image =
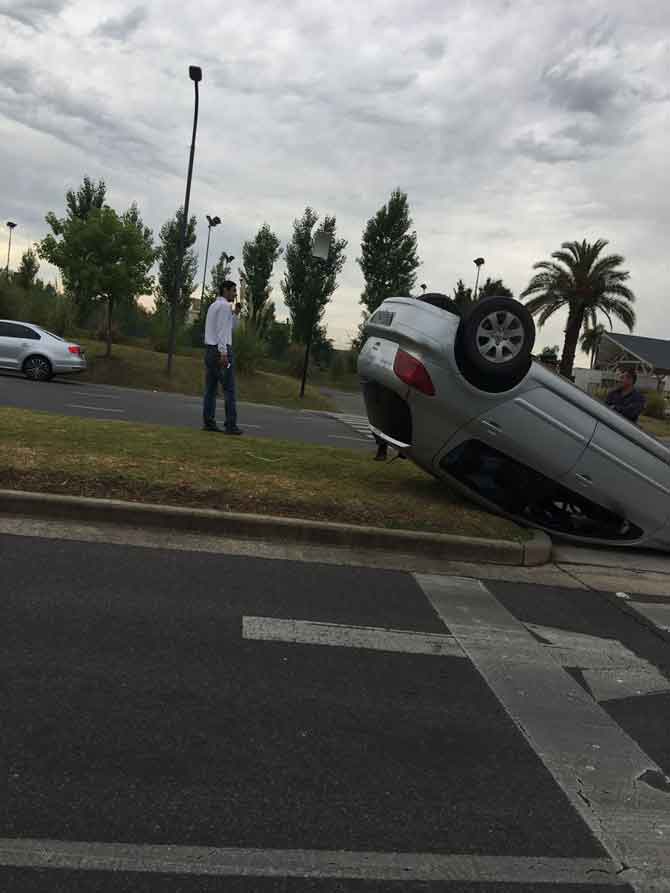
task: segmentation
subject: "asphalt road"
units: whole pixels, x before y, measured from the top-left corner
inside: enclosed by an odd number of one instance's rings
[[[601,829],[623,818],[632,858],[648,844],[624,797],[611,816],[596,816],[600,773],[621,773],[607,787],[625,789],[640,747],[644,763],[670,774],[670,694],[658,691],[670,673],[670,645],[598,593],[512,583],[417,577],[401,572],[0,534],[0,729],[0,762],[7,785],[0,808],[0,888],[13,891],[291,891],[538,890],[537,871],[552,890],[630,889],[607,855]],[[568,781],[575,752],[585,752],[594,781],[583,806]],[[617,649],[629,657],[616,670],[621,690],[596,700],[598,687],[612,684],[602,661]],[[408,863],[398,879],[385,862],[393,852]],[[558,721],[550,748],[537,745],[548,721]],[[598,754],[596,738],[605,749],[623,739],[633,750]],[[498,632],[486,639],[488,616]]]
[[[99,419],[132,421],[199,429],[202,425],[202,399],[198,397],[91,384],[71,378],[56,379],[48,383],[35,383],[13,373],[0,373],[0,405]],[[250,437],[265,437],[334,447],[371,449],[369,438],[347,420],[335,418],[333,414],[295,410],[249,403],[239,403],[238,408],[239,424]],[[362,412],[362,402],[356,395],[352,395],[351,406]],[[218,402],[219,422],[222,426],[223,398]]]

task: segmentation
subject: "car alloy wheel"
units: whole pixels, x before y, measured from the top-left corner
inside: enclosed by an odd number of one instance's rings
[[[535,338],[535,326],[531,315],[525,306],[511,298],[500,296],[477,301],[461,321],[456,342],[456,356],[459,367],[468,381],[475,386],[485,391],[500,391],[508,389],[518,383],[527,373],[532,361],[532,350]]]
[[[524,343],[525,335],[523,326],[519,317],[508,310],[496,310],[484,317],[478,327],[476,335],[476,343],[479,354],[489,362],[496,364],[509,362],[519,355]]]
[[[51,377],[52,371],[49,361],[42,357],[29,357],[24,364],[24,372],[27,378],[36,381],[48,381]]]

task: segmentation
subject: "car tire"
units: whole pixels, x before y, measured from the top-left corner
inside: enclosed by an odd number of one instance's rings
[[[29,379],[33,381],[49,381],[53,376],[53,370],[50,361],[45,357],[41,355],[31,355],[25,359],[22,369],[24,375]]]
[[[476,375],[494,379],[509,387],[525,375],[530,366],[535,338],[535,327],[533,319],[526,307],[514,299],[506,297],[491,297],[476,303],[462,322],[459,333],[461,353],[466,368],[474,371]]]

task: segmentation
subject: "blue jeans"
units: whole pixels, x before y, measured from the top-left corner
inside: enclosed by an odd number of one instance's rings
[[[216,425],[216,407],[218,387],[220,383],[224,391],[225,409],[225,429],[232,430],[237,427],[237,418],[233,348],[229,348],[229,365],[225,369],[219,365],[220,354],[217,348],[212,346],[207,346],[205,353],[206,381],[203,405],[203,421],[205,426],[212,427]]]

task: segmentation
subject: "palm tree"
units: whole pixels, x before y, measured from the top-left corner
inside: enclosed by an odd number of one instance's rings
[[[591,364],[592,369],[595,359],[602,337],[606,330],[604,325],[599,323],[594,326],[590,326],[588,320],[580,339],[580,346],[583,352],[590,356]]]
[[[602,312],[612,326],[612,317],[616,317],[632,331],[635,324],[635,314],[631,304],[636,300],[633,292],[624,284],[629,278],[629,271],[617,269],[625,261],[621,255],[600,256],[608,241],[600,239],[592,244],[585,241],[563,243],[560,250],[551,254],[553,260],[537,262],[533,268],[541,271],[533,277],[521,297],[535,296],[526,305],[533,315],[539,314],[538,324],[540,328],[557,310],[567,307],[568,313],[560,370],[561,375],[571,378],[578,341],[585,322],[593,329],[597,324],[597,313]]]

